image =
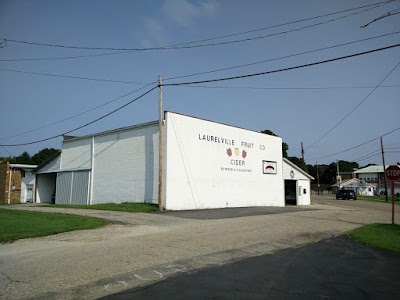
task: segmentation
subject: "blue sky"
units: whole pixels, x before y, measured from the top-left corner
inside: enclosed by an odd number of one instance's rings
[[[112,53],[116,51],[72,49],[30,45],[9,41],[0,51],[0,144],[14,144],[30,142],[63,133],[97,118],[126,103],[147,90],[146,88],[87,113],[52,126],[48,125],[91,109],[157,80],[158,75],[168,78],[258,62],[387,34],[391,35],[330,49],[213,73],[164,81],[166,83],[213,79],[280,69],[370,50],[399,43],[400,34],[390,34],[400,30],[400,14],[381,19],[361,30],[360,26],[400,7],[400,1],[394,1],[375,8],[370,7],[283,26],[201,43],[208,44],[275,34],[271,37],[223,45],[188,49],[133,51],[118,54],[67,59],[53,59],[75,56]],[[376,138],[399,127],[399,113],[400,67],[396,68],[391,74],[353,113],[321,140],[315,143],[363,100],[389,73],[400,61],[400,47],[376,53],[321,65],[257,77],[192,86],[163,87],[164,109],[258,131],[270,129],[283,138],[289,145],[289,156],[300,156],[301,141],[306,148],[305,157],[307,163],[329,163],[338,159],[358,161],[361,166],[370,163],[381,164],[379,139],[347,152],[342,151]],[[178,44],[238,33],[309,18],[375,3],[380,1],[294,1],[227,1],[209,0],[121,1],[40,1],[0,0],[0,38],[12,40],[75,46],[109,48],[146,48]],[[156,120],[158,116],[158,95],[156,90],[122,110],[96,123],[70,134],[81,135]],[[400,129],[384,137],[384,144],[387,149],[386,162],[392,164],[400,161]],[[37,144],[5,148],[14,156],[26,151],[33,154],[45,147],[60,148],[61,138]],[[132,82],[128,83],[86,80],[22,73],[17,71]],[[0,156],[8,156],[6,150],[0,146]],[[276,34],[284,31],[292,31],[285,34]]]

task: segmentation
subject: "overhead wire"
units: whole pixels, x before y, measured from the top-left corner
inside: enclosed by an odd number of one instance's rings
[[[373,86],[337,86],[315,87],[279,87],[266,87],[244,86],[218,86],[196,85],[186,85],[182,87],[186,87],[193,88],[218,89],[239,89],[262,90],[321,90],[344,89],[370,89],[375,87]],[[380,88],[395,88],[400,87],[400,85],[381,85]]]
[[[385,1],[350,9],[318,16],[271,26],[248,31],[229,35],[205,39],[166,46],[141,48],[125,48],[103,47],[92,47],[76,46],[56,44],[46,43],[32,42],[20,40],[1,38],[10,42],[32,45],[73,49],[86,50],[97,50],[120,51],[143,51],[166,50],[190,49],[233,44],[251,41],[289,33],[318,26],[343,19],[355,15],[374,9],[387,4],[395,0],[391,0],[389,1]],[[309,25],[280,32],[266,35],[247,38],[221,42],[196,45],[189,45],[191,44],[218,39],[264,30],[292,24],[323,17],[359,9],[364,8],[367,9],[347,15],[320,22]],[[21,59],[1,59],[0,61],[8,61],[35,60],[44,60],[44,58],[23,58]],[[111,53],[102,55],[113,55]],[[78,58],[76,57],[68,57],[71,58]]]
[[[163,81],[167,81],[175,79],[190,77],[201,75],[211,74],[212,73],[224,71],[251,66],[284,59],[303,55],[336,48],[353,44],[357,43],[371,40],[398,34],[400,33],[400,30],[395,32],[389,33],[381,35],[371,37],[357,40],[330,46],[320,48],[312,50],[305,51],[298,53],[283,56],[269,59],[250,63],[229,67],[216,69],[208,71],[200,72],[177,76],[164,78]]]
[[[346,119],[359,107],[373,94],[375,90],[379,88],[379,87],[392,73],[400,64],[400,60],[384,78],[380,81],[378,85],[377,85],[370,91],[366,97],[365,97],[351,110],[338,122],[330,129],[313,143],[305,148],[305,150],[306,150],[318,143],[320,141],[335,129]]]
[[[400,33],[400,31],[394,32],[353,41],[330,46],[312,50],[302,52],[270,59],[261,61],[254,62],[246,64],[212,70],[210,71],[200,72],[172,77],[163,78],[163,82],[175,79],[191,77],[199,75],[203,75],[217,72],[235,69],[269,62],[298,56],[335,48],[350,45],[356,43],[367,41],[380,38],[398,34]],[[104,82],[120,83],[125,84],[144,84],[146,83],[128,81],[94,78],[79,76],[74,76],[58,74],[22,70],[18,70],[6,68],[0,68],[0,71],[11,72],[26,74],[55,77],[84,80]]]
[[[332,62],[346,59],[364,55],[382,51],[398,47],[400,46],[400,44],[394,44],[392,45],[373,49],[348,55],[338,57],[305,64],[284,68],[261,72],[241,75],[211,79],[186,82],[170,83],[162,84],[163,87],[170,86],[178,86],[199,84],[216,82],[233,80],[258,76],[276,73],[292,70],[309,67],[313,66]]]
[[[400,127],[397,128],[392,130],[375,138],[369,140],[365,142],[360,144],[338,152],[331,154],[323,156],[316,158],[311,158],[311,160],[317,160],[334,156],[356,149],[360,147],[368,144],[381,138],[382,137],[392,134],[392,133],[397,131],[400,130]]]
[[[55,125],[59,124],[77,117],[95,110],[105,106],[125,97],[126,97],[147,87],[151,85],[157,83],[155,82],[146,85],[142,87],[120,96],[116,98],[114,98],[102,104],[79,113],[63,119],[40,127],[13,135],[1,138],[0,137],[0,141],[2,140],[14,138],[23,135],[30,133]]]
[[[48,73],[29,71],[19,70],[4,68],[0,68],[0,71],[12,72],[17,73],[46,76],[73,79],[85,80],[89,81],[106,82],[116,83],[131,84],[142,85],[147,83],[139,82],[128,81],[114,80],[106,79],[94,78],[78,76],[65,75]]]
[[[290,67],[268,71],[262,72],[229,77],[198,81],[186,82],[174,83],[170,83],[159,85],[162,86],[180,86],[194,84],[206,83],[223,81],[232,80],[251,77],[264,75],[286,71],[302,68],[308,67],[325,63],[336,61],[358,56],[372,53],[398,47],[400,46],[400,44],[395,44],[388,46],[379,48],[357,53],[349,55],[343,56],[321,61]],[[61,135],[58,135],[53,137],[41,140],[34,142],[20,144],[0,145],[1,146],[17,146],[28,145],[53,139]],[[153,90],[155,87],[151,89],[151,90],[140,96],[136,100]],[[68,132],[67,133],[83,128],[79,127],[75,129]],[[116,110],[121,109],[132,102],[129,103]],[[86,126],[92,124],[92,122],[85,125]],[[101,119],[101,118],[96,120],[96,122]],[[105,115],[108,116],[109,114]]]
[[[152,91],[158,87],[156,86],[155,86],[150,89],[144,93],[125,104],[100,117],[93,120],[85,124],[70,130],[69,131],[46,138],[43,139],[30,142],[24,143],[1,145],[0,146],[7,147],[12,147],[30,145],[35,144],[54,139],[86,127],[103,119],[126,107],[127,106],[140,99],[151,92]]]

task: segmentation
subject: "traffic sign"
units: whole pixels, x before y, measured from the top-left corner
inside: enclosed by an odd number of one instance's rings
[[[392,165],[388,167],[385,172],[387,178],[392,181],[395,181],[400,179],[400,167],[396,165]]]

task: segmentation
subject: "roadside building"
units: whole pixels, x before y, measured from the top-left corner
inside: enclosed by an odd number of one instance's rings
[[[310,181],[312,177],[282,157],[282,142],[281,138],[223,124],[166,111],[163,126],[163,208],[177,210],[256,206],[285,206],[286,181],[293,181],[289,190],[297,195],[294,204],[303,205],[310,204]],[[79,137],[63,137],[61,154],[37,170],[38,186],[36,196],[37,202],[48,202],[51,191],[55,190],[55,204],[89,204],[135,202],[158,203],[159,153],[159,128],[158,121],[147,123]]]
[[[357,195],[366,196],[373,196],[376,192],[376,190],[377,186],[369,183],[363,180],[356,178],[352,178],[354,179],[345,180],[340,183],[340,188],[338,188],[338,183],[332,185],[332,193],[336,193],[339,189],[351,189],[355,191]]]
[[[381,195],[385,195],[385,185],[383,184],[381,184],[377,186],[377,194]],[[400,182],[395,182],[394,190],[394,194],[396,195],[400,195]],[[393,182],[389,181],[387,183],[387,192],[389,196],[391,196],[392,190],[391,186]]]
[[[10,204],[15,203],[19,203],[34,202],[35,177],[33,170],[37,167],[36,165],[18,164],[11,164],[8,162],[0,162],[0,203]]]
[[[354,177],[372,184],[377,185],[384,183],[384,171],[383,166],[379,165],[373,165],[360,169],[359,169],[353,172],[354,176]]]
[[[311,190],[310,181],[314,179],[314,178],[296,165],[291,162],[287,159],[283,157],[283,175],[285,190],[285,204],[304,205],[310,205],[311,201],[310,194],[311,196]]]

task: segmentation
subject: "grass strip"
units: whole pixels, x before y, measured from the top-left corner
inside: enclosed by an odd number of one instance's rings
[[[357,240],[363,244],[376,248],[387,250],[395,252],[400,253],[400,225],[396,224],[370,224],[353,230],[349,232],[350,237]]]
[[[131,212],[143,212],[145,213],[158,211],[158,206],[154,204],[140,203],[123,203],[119,204],[112,203],[108,204],[104,204],[86,205],[62,205],[56,204],[46,205],[46,207],[61,208],[87,209],[102,210],[114,211]]]
[[[103,219],[73,215],[25,211],[6,209],[0,209],[0,243],[11,242],[20,239],[37,237],[51,235],[64,232],[87,229],[93,229],[101,227],[110,223],[109,221]]]

